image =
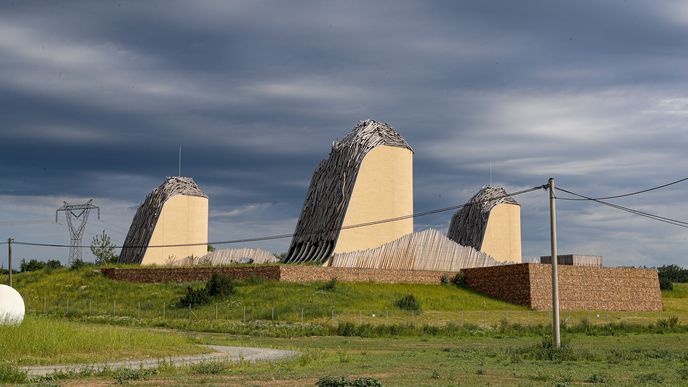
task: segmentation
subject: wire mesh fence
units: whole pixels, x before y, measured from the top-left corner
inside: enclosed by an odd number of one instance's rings
[[[127,302],[89,298],[70,298],[50,296],[26,298],[26,314],[76,318],[85,317],[100,317],[143,320],[170,320],[256,322],[274,322],[336,324],[343,322],[361,325],[402,324],[439,326],[450,324],[461,326],[469,325],[481,327],[489,327],[503,324],[527,326],[551,325],[551,311],[536,311],[523,308],[467,310],[446,310],[406,311],[393,306],[377,310],[353,309],[340,305],[324,306],[320,305],[244,304],[238,301],[226,300],[200,305],[162,302],[158,299],[141,299]],[[583,322],[591,324],[626,323],[651,324],[669,317],[664,311],[645,312],[600,311],[561,311],[561,320],[563,325],[574,325]]]

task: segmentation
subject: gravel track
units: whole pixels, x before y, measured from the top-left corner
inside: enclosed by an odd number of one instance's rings
[[[67,372],[71,371],[76,372],[87,370],[100,371],[106,369],[111,369],[130,368],[137,369],[142,368],[146,369],[155,368],[162,364],[172,364],[177,367],[182,366],[201,363],[209,361],[228,361],[232,362],[241,361],[274,361],[293,357],[298,352],[287,350],[282,350],[266,348],[260,348],[225,346],[207,345],[216,352],[206,354],[183,356],[155,359],[129,360],[95,363],[70,364],[66,365],[34,366],[23,367],[27,372],[29,376],[44,376],[56,372]]]

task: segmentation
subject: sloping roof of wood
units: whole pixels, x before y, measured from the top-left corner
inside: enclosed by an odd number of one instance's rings
[[[466,205],[458,210],[452,218],[448,232],[447,237],[456,242],[464,246],[471,246],[478,250],[482,249],[481,248],[490,212],[497,204],[504,203],[519,205],[516,201],[508,195],[504,188],[487,186],[482,188],[479,192],[474,195]]]
[[[456,271],[465,268],[491,266],[500,264],[492,257],[469,246],[462,246],[451,240],[435,229],[428,229],[420,232],[412,233],[373,249],[336,254],[332,257],[331,266],[340,267],[390,269],[411,270]]]
[[[141,263],[145,254],[146,248],[151,238],[161,212],[166,201],[177,195],[197,196],[207,198],[207,196],[191,177],[167,177],[165,181],[148,194],[144,201],[139,207],[134,217],[126,238],[118,260],[119,263]]]
[[[329,156],[319,164],[313,175],[303,208],[295,232],[286,262],[292,263],[301,262],[322,262],[330,256],[334,248],[354,186],[361,163],[367,154],[375,148],[382,145],[406,148],[413,151],[407,142],[388,124],[368,119],[359,122],[356,127],[341,140],[333,144]]]
[[[248,258],[252,259],[254,264],[273,263],[278,262],[278,259],[269,251],[257,248],[258,249],[244,248],[239,248],[235,249],[222,249],[210,252],[205,256],[200,258],[198,262],[215,266],[225,265],[240,262],[241,259]]]

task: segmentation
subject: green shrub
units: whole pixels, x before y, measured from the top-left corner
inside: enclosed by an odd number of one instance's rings
[[[668,320],[669,327],[672,328],[676,327],[677,326],[679,322],[679,318],[676,316],[670,316]]]
[[[593,374],[589,376],[586,380],[586,382],[595,384],[598,383],[607,383],[609,379],[605,376],[601,374],[593,373]]]
[[[49,270],[58,269],[63,267],[60,261],[58,260],[48,260],[45,264],[45,269]]]
[[[450,282],[449,276],[446,273],[442,275],[441,280],[441,284],[444,285],[448,285]]]
[[[564,361],[569,361],[576,360],[580,357],[586,357],[587,354],[579,354],[566,342],[562,342],[560,348],[556,348],[554,345],[551,337],[544,337],[539,344],[537,344],[518,349],[510,349],[507,351],[507,355],[518,356],[528,360],[545,360],[557,363]]]
[[[150,376],[158,374],[158,369],[138,369],[122,368],[114,371],[113,376],[117,384],[127,384],[133,380],[143,380]]]
[[[366,378],[350,379],[344,376],[338,377],[322,377],[315,383],[319,387],[345,387],[349,386],[362,387],[381,387],[382,385],[378,380],[371,378]]]
[[[409,311],[414,311],[418,312],[422,309],[420,303],[413,294],[408,294],[396,301],[395,305],[401,309]]]
[[[334,291],[336,288],[337,283],[337,279],[334,277],[333,277],[319,288],[320,290],[329,291]]]
[[[39,261],[35,259],[33,259],[27,262],[24,258],[20,262],[20,271],[22,272],[26,272],[37,271],[42,269],[47,265],[43,262]]]
[[[215,297],[223,297],[233,295],[235,291],[234,283],[230,277],[224,276],[214,272],[203,288],[195,289],[188,285],[186,295],[181,298],[179,302],[179,306],[198,305],[203,305],[207,304]]]
[[[72,270],[78,270],[88,265],[88,263],[87,263],[81,259],[74,259],[76,260],[72,261],[70,268]]]
[[[670,282],[683,283],[688,282],[688,269],[675,265],[664,265],[657,269],[661,285],[662,280],[666,280]]]
[[[204,305],[209,303],[211,299],[206,288],[193,289],[191,286],[188,286],[186,295],[181,298],[179,302],[180,306],[195,305]]]
[[[463,272],[458,272],[454,280],[455,285],[462,288],[466,287],[466,285],[465,276]]]
[[[206,285],[207,292],[209,296],[214,297],[223,297],[233,295],[235,290],[233,282],[231,278],[227,276],[223,276],[218,273],[213,273]]]
[[[669,291],[673,290],[673,284],[670,279],[664,278],[660,278],[659,282],[661,291],[662,290],[669,290]]]
[[[2,361],[0,361],[0,384],[9,383],[22,383],[26,382],[28,378],[27,373],[19,368],[13,363]]]
[[[209,361],[207,362],[202,362],[197,364],[191,365],[191,371],[196,374],[214,375],[223,373],[225,369],[225,363],[218,361]]]

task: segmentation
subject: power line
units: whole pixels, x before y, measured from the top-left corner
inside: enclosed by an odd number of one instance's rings
[[[617,209],[637,215],[645,217],[662,222],[685,228],[688,228],[688,222],[678,220],[657,215],[630,208],[607,202],[603,201],[599,199],[588,197],[559,187],[555,187],[555,189],[572,195],[577,196],[582,200],[593,201],[597,203],[609,206],[613,208]]]
[[[345,226],[332,230],[326,230],[309,234],[314,235],[333,231],[360,228],[380,224],[435,214],[459,209],[465,206],[495,201],[503,198],[515,196],[547,188],[547,184],[512,193],[498,196],[488,200],[480,201],[468,202],[464,204],[435,209],[398,217],[385,219]],[[291,233],[289,234],[282,234],[249,238],[219,241],[204,243],[194,243],[182,244],[160,245],[126,246],[115,246],[113,247],[119,249],[134,248],[152,248],[175,247],[181,247],[204,246],[209,244],[216,245],[220,245],[242,243],[272,240],[289,238],[293,238],[295,234]],[[29,246],[52,247],[71,247],[70,245],[46,243],[30,242],[13,241],[13,244]],[[84,248],[89,246],[80,246]]]
[[[588,198],[556,198],[562,200],[569,200],[573,201],[588,200],[594,199],[599,200],[613,199],[631,196],[644,193],[663,188],[680,183],[684,181],[688,181],[688,177],[681,179],[664,184],[650,188],[624,194],[602,197],[592,198],[586,199]]]

